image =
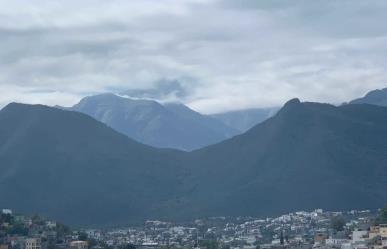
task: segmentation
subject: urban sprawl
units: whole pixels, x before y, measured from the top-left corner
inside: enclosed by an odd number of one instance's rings
[[[290,213],[278,217],[261,219],[250,217],[214,217],[202,219],[198,219],[188,223],[176,223],[161,221],[148,221],[142,226],[134,227],[107,229],[86,229],[74,230],[60,223],[46,219],[36,215],[31,217],[18,214],[9,209],[2,209],[0,221],[0,249],[123,249],[148,248],[190,248],[213,249],[240,249],[287,248],[327,248],[360,249],[366,248],[383,249],[387,248],[387,206],[377,211],[366,210],[360,211],[330,212],[319,209],[309,212],[303,211]]]

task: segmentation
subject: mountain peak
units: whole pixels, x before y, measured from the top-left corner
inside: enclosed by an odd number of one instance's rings
[[[286,102],[282,108],[280,109],[279,113],[283,113],[288,112],[288,111],[298,109],[301,105],[302,107],[302,105],[301,101],[297,98],[294,98]]]
[[[33,105],[25,104],[16,102],[12,102],[8,104],[1,109],[1,111],[5,111],[22,110],[26,110],[34,108],[49,108],[49,107],[44,105],[38,104]]]
[[[3,110],[7,109],[12,108],[23,105],[24,104],[21,104],[16,102],[12,102],[8,104],[3,107]]]
[[[19,107],[26,106],[32,106],[34,105],[30,105],[16,102],[11,102],[5,106],[4,105],[4,109],[9,108]]]
[[[301,104],[301,103],[300,99],[296,98],[294,98],[290,100],[285,103],[284,107],[292,105],[296,105]]]
[[[118,100],[123,98],[113,93],[101,93],[103,94],[91,95],[93,96],[88,96],[82,99],[81,101],[96,100],[100,101],[103,100]]]
[[[120,105],[129,105],[133,107],[138,106],[146,106],[155,108],[159,109],[162,108],[161,104],[156,101],[152,100],[144,99],[135,99],[123,96],[118,95],[113,93],[104,93],[102,94],[94,95],[83,98],[80,102],[72,107],[73,111],[79,108],[93,108],[97,105],[105,105],[109,106]]]

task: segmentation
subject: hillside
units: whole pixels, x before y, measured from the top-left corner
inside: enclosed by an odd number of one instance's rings
[[[173,198],[180,188],[180,179],[183,169],[175,162],[181,153],[170,150],[160,150],[140,144],[83,114],[38,105],[34,106],[18,104],[10,104],[0,111],[0,200],[8,206],[18,211],[32,214],[39,213],[65,221],[70,224],[124,224],[141,220],[145,216],[164,216],[154,208]]]
[[[232,111],[221,113],[210,115],[214,118],[222,122],[228,126],[233,128],[243,133],[258,124],[264,121],[273,116],[277,112],[279,108],[272,107],[274,108],[257,108]]]
[[[339,107],[326,104],[302,103],[295,99],[288,102],[277,115],[251,129],[246,133],[223,142],[191,153],[190,158],[196,173],[189,181],[195,189],[188,198],[187,207],[194,205],[188,202],[201,203],[196,212],[209,215],[266,215],[304,209],[322,208],[332,210],[359,208],[375,208],[387,201],[387,131],[387,109],[370,105],[350,105]]]

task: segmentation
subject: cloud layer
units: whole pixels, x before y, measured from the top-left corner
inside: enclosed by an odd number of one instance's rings
[[[251,0],[240,1],[228,0],[142,0],[137,1],[115,0],[110,1],[96,0],[74,1],[23,0],[0,1],[0,106],[12,101],[32,103],[71,105],[85,95],[103,92],[123,92],[148,89],[169,89],[166,96],[156,94],[159,98],[178,99],[200,112],[209,113],[252,107],[265,107],[279,105],[291,98],[298,97],[303,100],[338,103],[363,95],[366,91],[387,86],[387,30],[384,25],[387,21],[387,1],[348,0],[336,1],[330,0],[302,1],[280,0],[261,1]],[[176,91],[170,89],[173,85],[177,86]]]

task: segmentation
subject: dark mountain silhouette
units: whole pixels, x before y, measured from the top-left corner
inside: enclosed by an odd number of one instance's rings
[[[10,104],[0,111],[0,200],[16,210],[32,214],[39,213],[65,221],[71,224],[119,224],[135,221],[153,212],[159,216],[161,212],[154,212],[155,204],[158,208],[166,201],[173,199],[181,185],[180,178],[183,173],[181,166],[177,164],[178,155],[185,154],[171,150],[153,148],[134,141],[86,115],[80,113],[61,110],[38,105],[34,106],[19,104]]]
[[[142,143],[161,148],[174,148],[184,150],[192,150],[216,143],[236,135],[237,131],[212,118],[198,113],[181,104],[174,104],[162,105],[155,101],[124,98],[113,94],[104,94],[84,98],[77,104],[69,109],[87,114],[111,127],[116,130]]]
[[[326,104],[301,103],[296,99],[288,102],[275,116],[251,129],[246,133],[212,146],[190,153],[188,162],[195,168],[195,173],[189,181],[195,190],[187,198],[194,203],[186,203],[188,207],[200,202],[197,212],[208,215],[267,215],[303,209],[323,208],[333,210],[353,208],[376,208],[387,201],[387,123],[387,108],[368,105],[349,105],[338,107]]]

